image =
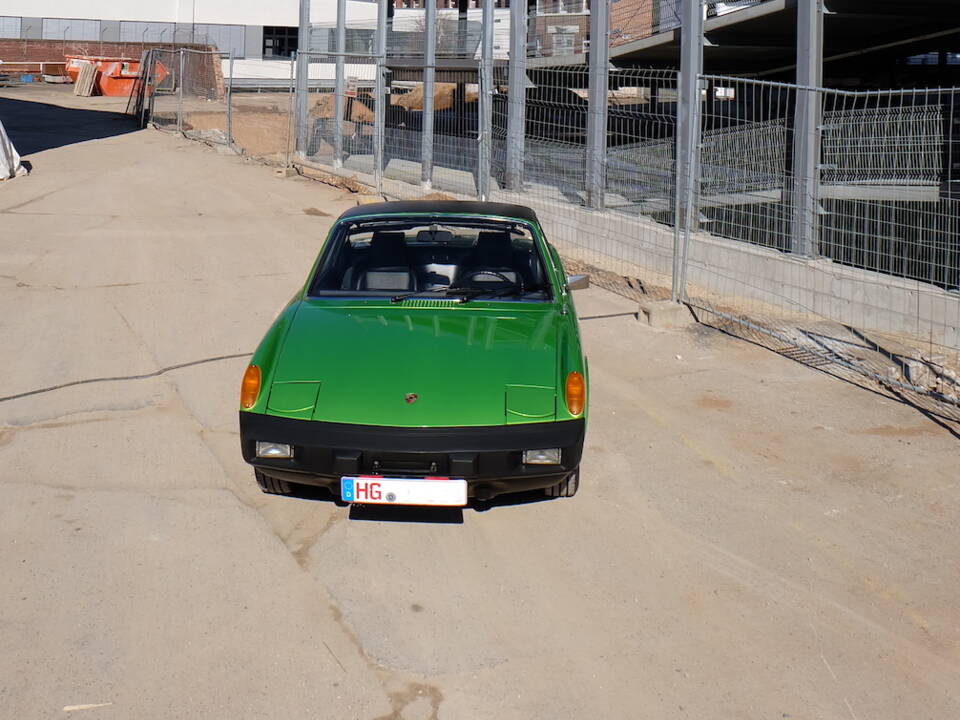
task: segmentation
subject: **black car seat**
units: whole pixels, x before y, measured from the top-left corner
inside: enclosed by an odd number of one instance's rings
[[[508,279],[510,283],[527,283],[519,274],[509,233],[498,231],[481,231],[478,236],[477,243],[464,264],[459,275],[460,280],[470,285],[498,284],[503,286],[504,280],[498,274]]]
[[[361,290],[414,291],[419,289],[417,277],[410,264],[404,240],[404,232],[375,232],[371,240],[370,247],[354,267],[354,289]]]

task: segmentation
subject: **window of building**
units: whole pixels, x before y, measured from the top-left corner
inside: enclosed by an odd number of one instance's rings
[[[83,41],[100,41],[100,21],[96,20],[45,18],[42,22],[42,38],[50,40]]]
[[[298,48],[298,31],[297,27],[279,26],[265,26],[263,33],[263,57],[290,57]]]
[[[908,65],[939,65],[939,52],[930,52],[909,57],[906,61]]]
[[[373,53],[374,47],[375,31],[368,29],[346,28],[346,53]]]
[[[553,35],[553,49],[554,55],[561,55],[572,54],[576,51],[574,49],[576,37],[576,33],[564,32],[558,32]]]
[[[192,38],[178,32],[177,41],[190,41],[196,43],[212,45],[221,53],[232,53],[234,57],[245,57],[245,33],[244,26],[240,25],[212,24],[196,24],[193,29]]]
[[[21,19],[18,17],[12,17],[0,16],[0,38],[20,38],[21,34]]]
[[[173,35],[176,26],[172,23],[148,22],[120,21],[120,42],[169,43],[173,42]]]

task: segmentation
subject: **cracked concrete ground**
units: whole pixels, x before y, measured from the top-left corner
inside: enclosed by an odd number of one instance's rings
[[[66,707],[92,705],[82,715],[99,718],[356,718],[363,720],[618,718],[957,718],[960,714],[957,426],[711,330],[657,331],[638,325],[624,299],[592,289],[576,296],[591,364],[592,411],[581,493],[575,499],[498,506],[451,517],[398,512],[365,517],[327,503],[263,496],[239,455],[235,409],[243,357],[191,365],[142,379],[89,383],[0,402],[0,717],[59,718]],[[81,99],[44,87],[0,91],[0,114],[15,143],[31,145],[32,176],[0,184],[0,398],[80,380],[147,375],[170,366],[251,351],[277,309],[302,280],[330,221],[353,201],[338,190],[304,180],[275,178],[269,170],[154,131],[137,131],[105,112],[59,113],[56,104],[116,110],[110,98]]]

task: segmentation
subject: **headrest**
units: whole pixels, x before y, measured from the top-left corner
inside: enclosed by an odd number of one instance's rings
[[[405,236],[403,232],[394,232],[376,231],[373,235],[369,252],[369,266],[384,266],[401,265],[406,263],[406,249],[404,243]]]
[[[489,267],[500,266],[511,266],[513,262],[513,249],[509,233],[505,231],[484,231],[479,233],[474,255],[478,264]]]

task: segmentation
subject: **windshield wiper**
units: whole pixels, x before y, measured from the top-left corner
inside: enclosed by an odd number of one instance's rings
[[[409,298],[426,295],[439,294],[441,293],[448,296],[455,293],[451,293],[452,288],[445,287],[426,290],[421,290],[404,293],[391,297],[391,303],[399,303]],[[459,289],[455,289],[458,291],[454,294],[461,294]]]
[[[497,289],[487,289],[474,287],[466,288],[457,288],[457,291],[463,295],[462,303],[482,297],[494,298],[503,297],[511,295],[524,295],[535,292],[542,292],[545,288],[541,286],[529,288],[522,288],[519,286],[510,286]]]

